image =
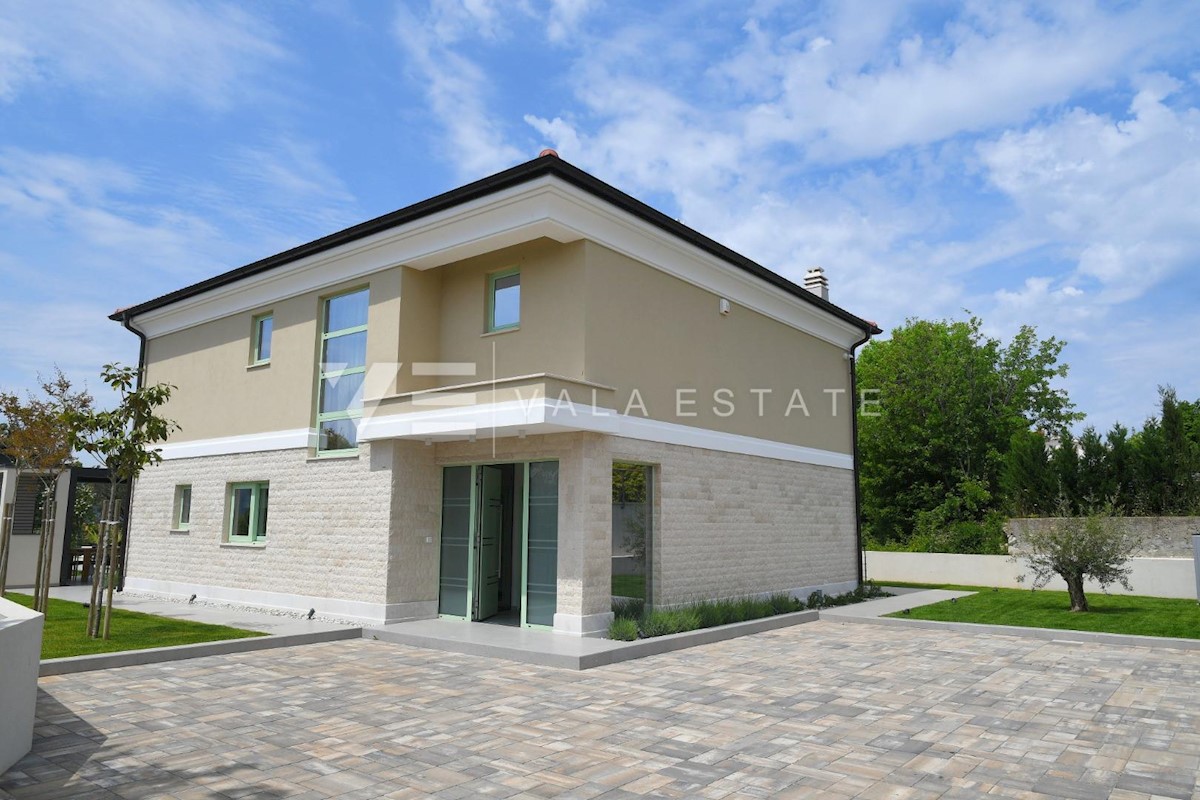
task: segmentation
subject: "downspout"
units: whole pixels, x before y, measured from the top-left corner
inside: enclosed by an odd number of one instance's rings
[[[848,352],[850,377],[852,419],[852,461],[854,477],[854,495],[856,542],[858,556],[857,569],[858,585],[862,585],[865,578],[865,555],[862,531],[862,504],[860,480],[860,458],[857,420],[860,402],[857,386],[855,350],[871,339],[873,333],[869,331],[862,339],[852,344]]]
[[[134,495],[134,486],[131,482],[128,488],[129,498],[126,510],[126,522],[124,534],[121,541],[120,556],[120,570],[118,576],[117,591],[123,591],[126,571],[128,543],[130,532],[130,525]],[[121,320],[123,327],[139,337],[139,349],[138,366],[135,387],[138,391],[142,388],[144,375],[147,347],[147,339],[144,333],[133,326],[130,312],[125,312]]]

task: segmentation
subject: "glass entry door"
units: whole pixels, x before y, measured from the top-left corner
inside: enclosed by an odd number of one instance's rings
[[[439,581],[439,614],[447,616],[480,621],[495,617],[516,624],[518,597],[520,625],[534,627],[552,627],[557,604],[558,461],[542,461],[515,464],[451,466],[443,468],[443,483]]]
[[[499,610],[501,571],[504,562],[509,560],[502,557],[501,544],[503,539],[504,507],[502,488],[502,471],[499,466],[479,466],[476,486],[478,497],[477,507],[476,566],[478,578],[476,582],[477,597],[473,618],[477,620],[485,620],[495,615]]]

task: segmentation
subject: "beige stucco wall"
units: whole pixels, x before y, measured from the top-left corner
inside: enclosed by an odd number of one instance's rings
[[[730,315],[718,314],[718,296],[591,242],[561,244],[542,239],[426,271],[397,266],[356,282],[327,288],[149,340],[147,354],[149,379],[177,386],[165,413],[182,426],[170,441],[177,442],[305,428],[313,424],[316,362],[322,298],[360,285],[369,287],[368,374],[364,394],[368,400],[435,386],[537,373],[551,373],[617,387],[614,406],[624,411],[636,389],[649,418],[844,453],[852,451],[848,364],[841,349],[734,303]],[[492,334],[485,332],[488,274],[511,267],[521,268],[521,323],[518,329]],[[275,316],[271,361],[269,365],[249,367],[253,316],[270,311]],[[475,374],[439,378],[413,375],[412,363],[437,361],[474,363]],[[808,410],[787,410],[798,389]],[[696,390],[682,397],[695,404],[678,406],[678,390]]]
[[[363,396],[368,399],[440,385],[492,377],[494,343],[496,376],[551,372],[579,378],[583,370],[583,245],[561,245],[549,240],[538,240],[428,271],[399,267],[373,274],[363,280],[331,287],[150,339],[147,350],[147,379],[177,387],[164,413],[182,426],[169,441],[178,442],[304,428],[313,425],[316,365],[322,298],[359,286],[369,287],[368,372]],[[516,265],[522,272],[521,325],[518,329],[490,335],[486,333],[487,275]],[[270,312],[274,318],[271,362],[265,366],[250,366],[253,317]],[[468,362],[476,364],[476,376],[437,378],[413,375],[412,362]]]
[[[586,378],[616,387],[619,410],[624,410],[634,389],[641,394],[650,418],[844,453],[852,452],[849,369],[844,350],[735,303],[728,316],[718,313],[719,296],[591,242],[586,242]],[[676,390],[697,389],[683,399],[695,399],[695,405],[682,407],[695,417],[676,416]],[[798,408],[785,415],[795,389],[799,389],[810,416]],[[731,416],[728,405],[714,401],[714,391],[724,388],[732,392],[721,397],[735,404]],[[836,417],[827,390],[839,390]],[[762,396],[763,414],[759,416],[759,398],[751,389],[771,390]]]
[[[399,361],[401,269],[397,268],[377,273],[367,278],[290,298],[246,313],[232,315],[149,340],[147,348],[147,375],[150,382],[165,382],[177,387],[163,413],[181,425],[170,441],[175,442],[303,428],[313,425],[316,362],[322,301],[325,297],[365,285],[370,292],[367,364]],[[270,312],[274,316],[270,364],[250,367],[252,323],[254,316]]]
[[[572,377],[583,377],[583,310],[587,299],[584,295],[583,242],[564,245],[547,240],[540,240],[437,268],[441,272],[440,355],[443,361],[477,363],[477,379],[491,378],[494,345],[496,378],[546,372]],[[486,327],[488,275],[515,266],[521,271],[520,328],[488,335]],[[460,383],[467,379],[458,376],[440,385]]]

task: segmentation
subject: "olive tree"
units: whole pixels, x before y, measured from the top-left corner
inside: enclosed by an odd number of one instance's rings
[[[1116,583],[1130,591],[1131,558],[1146,538],[1134,530],[1124,518],[1116,516],[1111,504],[1098,508],[1092,508],[1083,516],[1071,516],[1069,504],[1064,500],[1060,504],[1059,516],[1038,527],[1023,533],[1019,541],[1013,543],[1014,554],[1011,559],[1024,567],[1025,571],[1017,580],[1023,581],[1030,576],[1033,588],[1041,588],[1056,576],[1061,577],[1067,586],[1072,612],[1087,612],[1089,608],[1084,589],[1085,581],[1091,579],[1105,589]]]

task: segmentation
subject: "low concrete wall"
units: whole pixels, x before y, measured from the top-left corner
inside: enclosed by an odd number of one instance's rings
[[[43,616],[0,597],[0,775],[31,750],[34,725],[43,623]]]
[[[866,551],[866,578],[879,583],[890,581],[925,583],[945,583],[976,586],[1010,588],[1029,588],[1030,582],[1020,583],[1016,580],[1022,573],[1021,565],[1013,562],[1008,556]],[[1131,592],[1118,585],[1109,588],[1110,594],[1129,594],[1177,598],[1197,598],[1193,560],[1189,558],[1139,558],[1132,559]],[[1047,584],[1046,589],[1065,591],[1066,585],[1058,578]],[[1086,589],[1101,592],[1100,587],[1089,581]]]
[[[1200,533],[1200,517],[1123,517],[1123,522],[1133,531],[1144,537],[1144,544],[1135,554],[1141,557],[1164,558],[1192,558],[1191,534]],[[1019,540],[1025,531],[1045,528],[1058,522],[1060,518],[1015,518],[1008,521],[1006,531],[1010,538]]]

